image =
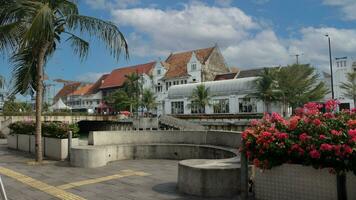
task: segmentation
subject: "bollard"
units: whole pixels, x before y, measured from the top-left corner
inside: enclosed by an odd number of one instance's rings
[[[67,155],[68,161],[70,161],[71,152],[72,142],[72,131],[69,131],[68,138],[68,157]]]
[[[241,141],[243,151],[241,151],[241,161],[240,159],[241,165],[241,200],[247,200],[248,198],[248,161],[247,156],[245,150],[245,145],[243,140],[242,143]]]
[[[0,193],[3,200],[8,200],[7,197],[3,182],[2,183],[1,175],[0,178],[0,190],[1,188]]]

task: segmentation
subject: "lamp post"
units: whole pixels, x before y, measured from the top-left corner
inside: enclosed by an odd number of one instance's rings
[[[333,72],[332,63],[331,48],[331,40],[329,35],[328,34],[324,35],[328,38],[329,52],[330,69],[331,77],[331,87],[332,99],[334,99],[334,91],[333,76]]]

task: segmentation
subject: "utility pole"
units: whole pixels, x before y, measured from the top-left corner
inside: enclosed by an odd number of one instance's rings
[[[332,62],[331,47],[331,40],[328,34],[324,35],[328,38],[329,52],[330,69],[331,77],[331,85],[332,99],[334,99],[334,90],[333,77],[333,73]]]
[[[296,64],[299,65],[299,57],[305,54],[302,54],[304,53],[300,54],[295,54],[290,56],[295,56],[296,58]]]

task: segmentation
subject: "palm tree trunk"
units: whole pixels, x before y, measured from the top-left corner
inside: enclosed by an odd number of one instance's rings
[[[39,53],[37,64],[37,77],[36,98],[36,124],[35,141],[36,161],[38,162],[42,162],[43,158],[42,153],[42,149],[41,124],[42,105],[43,89],[43,78],[44,74],[43,70],[45,55],[49,45],[47,41],[40,50]]]

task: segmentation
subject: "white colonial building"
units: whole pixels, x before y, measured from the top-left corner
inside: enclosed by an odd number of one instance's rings
[[[333,69],[334,89],[334,95],[335,99],[339,100],[341,104],[340,103],[340,108],[343,108],[348,109],[353,108],[353,100],[344,96],[344,90],[340,88],[340,87],[343,82],[347,82],[346,74],[352,72],[356,72],[356,60],[355,62],[352,58],[346,57],[342,57],[344,58],[336,58],[334,61]]]
[[[253,96],[256,93],[255,84],[256,77],[248,77],[246,78],[231,79],[229,80],[213,81],[198,83],[194,83],[183,85],[172,86],[168,91],[168,96],[166,100],[165,109],[165,114],[180,115],[199,114],[196,107],[192,106],[191,97],[194,89],[198,86],[202,84],[207,88],[209,88],[210,96],[210,105],[205,106],[205,114],[231,114],[254,113],[263,113],[265,110],[263,101],[257,99]],[[282,113],[282,106],[278,104],[271,104],[271,112],[277,112]]]
[[[170,87],[178,85],[183,85],[193,83],[199,83],[207,81],[213,81],[216,75],[221,74],[228,73],[229,69],[218,47],[216,45],[213,47],[183,52],[173,53],[170,54],[165,61],[156,62],[156,64],[152,72],[153,81],[154,87],[154,91],[156,95],[156,99],[158,104],[157,109],[157,115],[165,114],[166,100],[168,96],[168,91]]]

